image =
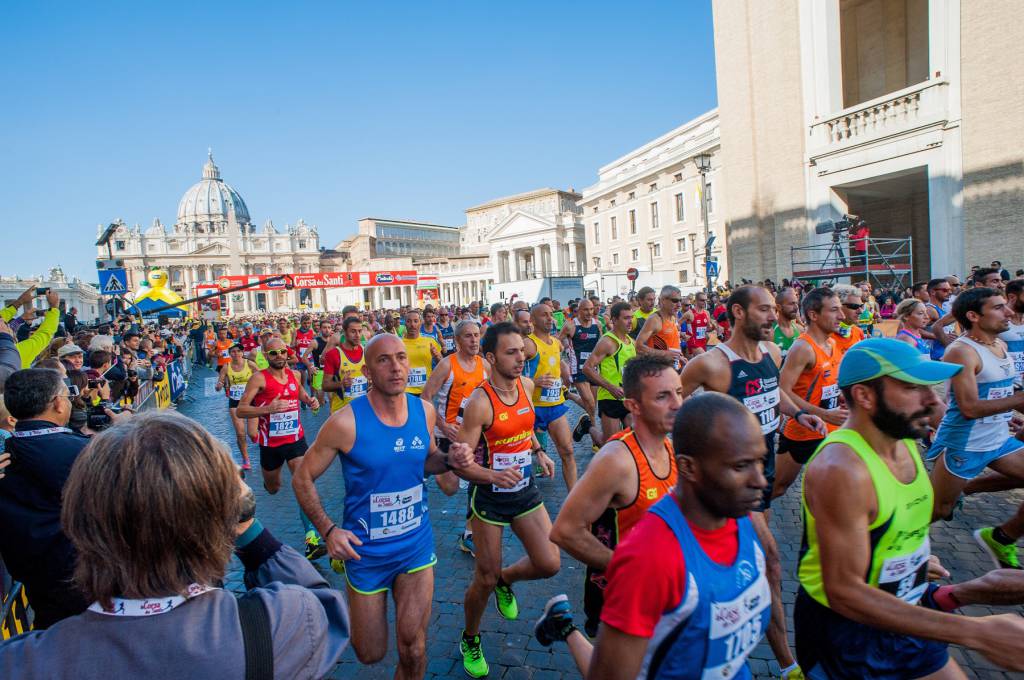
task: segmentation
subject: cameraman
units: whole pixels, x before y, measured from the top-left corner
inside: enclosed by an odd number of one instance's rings
[[[197,423],[170,410],[136,417],[95,437],[75,465],[65,490],[64,525],[79,554],[74,580],[93,603],[88,610],[47,631],[33,631],[0,644],[0,676],[28,680],[71,676],[85,680],[115,677],[213,679],[260,676],[246,673],[247,642],[243,638],[238,598],[219,587],[233,550],[245,568],[246,600],[263,621],[264,646],[257,646],[265,663],[248,669],[281,678],[322,678],[333,672],[350,638],[349,618],[342,594],[331,587],[303,556],[280,542],[253,517],[256,505],[223,444]]]
[[[77,390],[79,395],[71,397],[72,412],[67,426],[78,434],[91,437],[111,424],[119,422],[131,416],[131,412],[115,408],[111,401],[111,388],[107,380],[90,372],[79,370],[69,370],[67,378]]]
[[[72,409],[70,390],[56,370],[36,368],[16,371],[6,381],[4,400],[10,415],[17,420],[13,436],[6,441],[6,451],[11,454],[12,461],[0,483],[0,554],[13,578],[22,582],[35,615],[34,627],[44,629],[64,618],[80,613],[89,604],[70,583],[76,553],[60,527],[61,492],[73,464],[89,439],[67,428]]]

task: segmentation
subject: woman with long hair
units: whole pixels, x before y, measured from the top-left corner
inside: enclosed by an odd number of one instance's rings
[[[896,309],[896,318],[901,322],[895,339],[908,343],[915,347],[921,354],[930,355],[931,347],[931,341],[923,338],[920,333],[930,322],[926,307],[922,302],[914,298],[909,298],[900,302]]]

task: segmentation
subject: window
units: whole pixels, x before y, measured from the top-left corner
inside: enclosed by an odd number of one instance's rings
[[[673,182],[676,183],[682,181],[682,173],[680,172],[681,173],[676,173],[673,177]]]
[[[653,256],[656,257],[661,257],[661,245],[660,243],[656,243],[654,244],[653,245]]]
[[[610,219],[611,240],[617,240],[618,236],[617,227],[617,219],[614,215]]]
[[[676,239],[677,252],[681,253],[686,252],[687,248],[686,241],[686,237],[681,237]]]
[[[616,201],[615,199],[611,199],[609,203],[609,207],[615,207],[616,205]]]
[[[675,222],[684,222],[684,202],[682,193],[678,193],[674,195],[675,209]]]
[[[630,234],[634,235],[637,233],[636,216],[636,210],[630,210],[628,214]]]
[[[652,192],[656,191],[658,188],[658,186],[656,182],[655,183],[651,183],[649,186],[649,191]]]
[[[598,213],[599,209],[599,207],[595,205],[592,210],[594,214]]]
[[[658,203],[653,201],[650,205],[651,223],[652,229],[659,229],[659,224]]]
[[[600,226],[599,222],[593,222],[593,233],[594,235],[593,237],[595,245],[600,243]]]
[[[115,242],[115,246],[117,250],[121,251],[125,250],[125,241],[121,240],[119,240]]]
[[[688,283],[688,274],[687,270],[679,270],[678,275],[679,273],[679,283]]]
[[[634,262],[638,261],[639,257],[639,250],[635,248],[631,250],[631,260]]]
[[[709,214],[714,212],[713,209],[713,199],[712,186],[711,182],[707,182],[706,187],[705,198],[707,207],[707,211]]]
[[[595,257],[594,260],[594,267],[595,271],[600,270],[601,266],[601,258],[599,257]]]
[[[635,191],[631,191],[628,195],[628,199],[631,200],[635,199]]]
[[[305,249],[306,247],[306,240],[299,240],[298,243],[298,248],[301,249]]]
[[[617,253],[613,253],[612,258],[613,265],[618,265],[619,263],[619,254]]]

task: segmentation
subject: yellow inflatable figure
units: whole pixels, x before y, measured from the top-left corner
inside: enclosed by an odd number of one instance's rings
[[[168,275],[165,270],[158,268],[153,268],[149,273],[146,281],[142,282],[134,297],[134,302],[143,309],[161,306],[165,304],[176,304],[183,300],[180,295],[173,290],[166,287],[168,282]],[[139,304],[145,301],[150,301],[146,304]]]

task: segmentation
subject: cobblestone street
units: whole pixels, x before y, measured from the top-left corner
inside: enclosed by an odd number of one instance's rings
[[[565,591],[578,612],[582,608],[583,566],[563,553],[561,573],[549,580],[515,585],[521,613],[520,621],[503,621],[492,606],[485,615],[482,627],[484,651],[491,668],[490,678],[538,680],[579,677],[565,645],[543,648],[532,637],[532,626],[547,598]],[[430,505],[438,560],[432,617],[428,635],[428,678],[463,677],[457,645],[463,624],[462,597],[473,570],[472,558],[458,550],[456,542],[463,524],[466,502],[465,491],[448,498],[434,484],[430,484]],[[1011,513],[1024,496],[1021,491],[968,498],[956,521],[935,524],[931,532],[932,548],[957,582],[978,576],[990,569],[990,562],[970,537],[970,529],[999,523]],[[280,539],[301,550],[302,534],[297,505],[287,477],[281,492],[273,497],[263,491],[256,452],[248,479],[257,496],[257,516]],[[773,507],[772,524],[783,558],[785,603],[790,610],[797,588],[796,565],[800,544],[799,483],[795,483],[788,494]],[[206,381],[215,375],[212,371],[197,368],[180,411],[200,422],[238,454],[223,395],[207,396]],[[395,659],[393,638],[386,660],[372,667],[360,666],[349,648],[333,678],[383,679],[392,677]],[[340,465],[335,465],[318,481],[318,489],[331,517],[341,520],[343,487]],[[969,678],[1006,678],[1022,676],[997,670],[977,653],[954,648],[950,651],[964,667]],[[566,493],[559,470],[554,479],[541,479],[538,483],[546,499],[548,511],[554,518]],[[768,678],[779,670],[765,641],[752,654],[751,665],[756,678]],[[304,410],[303,421],[308,443],[329,414],[326,408],[316,415]],[[510,531],[505,533],[505,564],[521,556],[523,550]],[[576,447],[577,462],[581,473],[592,456],[589,437]],[[228,588],[242,590],[240,565],[234,560],[228,578]],[[344,580],[332,572],[325,557],[315,565],[335,585],[342,588]],[[970,607],[969,615],[988,613],[988,608]],[[572,424],[579,413],[573,405]],[[559,464],[551,445],[551,457]]]

